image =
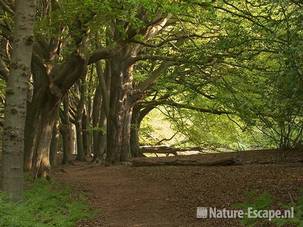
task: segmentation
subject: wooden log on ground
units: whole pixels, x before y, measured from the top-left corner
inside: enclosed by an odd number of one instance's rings
[[[132,166],[136,167],[153,166],[224,166],[237,165],[242,164],[233,158],[224,158],[226,159],[221,159],[212,161],[192,160],[181,160],[183,159],[168,160],[162,159],[164,160],[146,159],[136,159],[132,161]]]
[[[141,153],[148,153],[161,154],[165,154],[167,155],[172,154],[176,156],[178,155],[177,152],[195,151],[203,152],[203,148],[199,147],[194,147],[180,148],[176,147],[162,146],[141,146],[140,149]]]

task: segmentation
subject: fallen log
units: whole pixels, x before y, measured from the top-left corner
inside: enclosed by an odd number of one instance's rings
[[[222,159],[211,161],[192,160],[180,159],[169,160],[141,159],[136,159],[131,162],[131,166],[136,167],[140,167],[167,166],[222,166],[241,165],[267,165],[275,164],[297,163],[303,163],[303,159],[294,160],[290,161],[284,161],[270,160],[262,161],[258,160],[244,161],[239,160],[235,158],[224,158],[226,159]]]
[[[179,154],[176,152],[196,151],[202,152],[204,148],[198,147],[194,147],[180,148],[176,147],[162,146],[141,146],[140,149],[141,153],[153,153],[157,155],[158,154],[166,154],[167,156],[170,154],[172,154],[176,156]]]
[[[132,161],[132,166],[136,167],[153,166],[223,166],[238,165],[242,164],[233,158],[224,158],[226,159],[222,159],[211,161],[191,160],[183,160],[179,159],[171,160],[163,160],[141,159],[136,159]]]

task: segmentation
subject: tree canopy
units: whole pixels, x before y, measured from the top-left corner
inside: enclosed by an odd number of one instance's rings
[[[303,77],[302,73],[303,61],[302,2],[293,0],[247,0],[243,1],[229,0],[189,0],[103,0],[38,0],[35,15],[32,56],[27,103],[24,137],[24,167],[26,171],[32,171],[35,178],[48,176],[51,166],[55,165],[57,154],[63,152],[63,163],[73,162],[73,153],[80,162],[92,158],[94,162],[119,163],[143,155],[140,149],[142,145],[168,145],[178,147],[199,147],[214,149],[240,150],[262,148],[273,148],[294,149],[302,147],[303,127]],[[14,19],[17,15],[15,1],[0,0],[0,43],[1,47],[0,74],[1,120],[4,116],[4,106],[8,99],[10,82],[14,49]],[[157,133],[157,127],[163,124],[162,133]],[[150,119],[159,119],[156,124]]]

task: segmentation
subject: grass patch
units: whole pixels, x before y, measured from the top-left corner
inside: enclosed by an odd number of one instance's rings
[[[10,202],[4,194],[0,192],[0,227],[47,227],[52,226],[64,227],[75,226],[75,223],[80,220],[92,218],[94,214],[88,205],[83,196],[79,195],[76,197],[72,195],[71,190],[56,183],[48,182],[45,180],[39,180],[32,184],[31,184],[25,192],[24,201],[17,203]]]

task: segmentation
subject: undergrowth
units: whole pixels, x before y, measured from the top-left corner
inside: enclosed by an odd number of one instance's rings
[[[93,217],[93,213],[82,195],[72,196],[71,190],[58,184],[48,182],[45,180],[39,180],[32,184],[31,184],[25,192],[24,198],[23,202],[15,203],[10,202],[4,194],[0,192],[0,227],[48,227],[50,226],[67,227],[75,226],[75,223],[83,219],[87,219]]]
[[[278,205],[280,208],[280,210],[290,210],[292,207],[294,211],[294,216],[290,218],[291,217],[283,218],[274,218],[269,221],[265,219],[251,218],[248,217],[246,213],[245,217],[240,222],[245,226],[252,226],[250,227],[259,226],[272,226],[269,224],[273,224],[276,226],[298,226],[303,227],[303,191],[297,201],[293,201],[289,203],[285,203],[279,202]],[[239,209],[239,208],[245,211],[249,208],[256,210],[271,210],[274,206],[274,199],[272,195],[266,192],[265,192],[258,196],[255,192],[251,192],[247,194],[246,201],[241,203],[234,204],[234,207]],[[272,209],[275,210],[277,209]]]

